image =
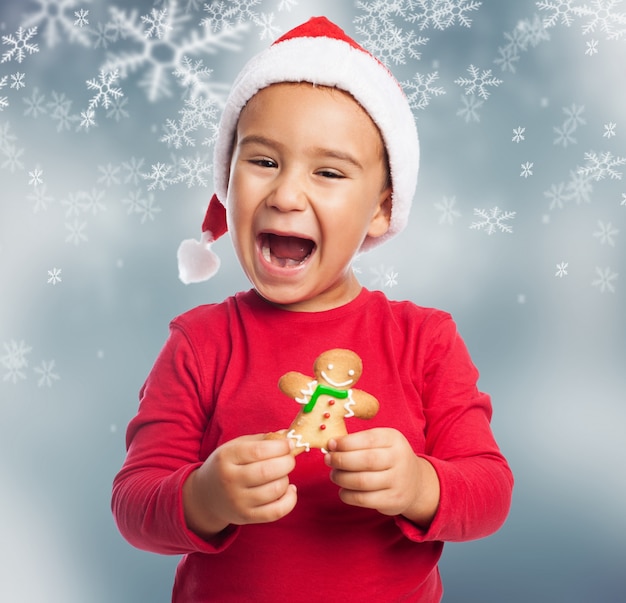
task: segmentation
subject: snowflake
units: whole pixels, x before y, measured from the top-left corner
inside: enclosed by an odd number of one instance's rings
[[[48,284],[56,285],[58,283],[62,282],[61,276],[60,276],[62,269],[54,268],[52,270],[48,270],[48,273],[49,277],[47,281]]]
[[[570,193],[571,199],[575,200],[578,205],[585,203],[590,203],[591,199],[591,193],[593,192],[592,177],[575,171],[570,171],[570,179],[567,184],[567,189]]]
[[[98,184],[103,184],[108,187],[115,185],[120,184],[119,176],[121,168],[119,165],[112,165],[110,162],[106,165],[102,165],[98,166],[98,171],[100,175],[97,180]]]
[[[388,287],[390,288],[397,284],[398,273],[394,271],[393,267],[386,268],[382,263],[378,268],[370,267],[370,272],[374,275],[371,281],[372,286]]]
[[[626,206],[626,193],[622,193],[622,200],[620,204],[620,205],[625,206]]]
[[[24,170],[24,166],[21,160],[22,156],[24,153],[24,149],[13,145],[11,145],[1,149],[6,158],[0,166],[1,168],[6,169],[13,173]]]
[[[107,209],[103,202],[105,192],[94,188],[90,193],[84,193],[80,196],[83,200],[82,207],[85,212],[91,212],[93,216]]]
[[[601,180],[608,176],[612,179],[622,180],[622,173],[614,168],[626,164],[626,157],[613,156],[612,152],[604,152],[599,155],[593,151],[585,153],[586,165],[579,168],[579,172],[584,175],[592,178],[597,181]]]
[[[139,213],[141,216],[141,223],[144,224],[148,220],[154,221],[156,214],[160,212],[162,209],[155,205],[154,195],[150,194],[147,199],[141,199],[136,209],[136,213]]]
[[[605,268],[604,270],[599,267],[596,267],[596,273],[598,274],[598,278],[592,282],[592,286],[599,288],[601,293],[603,293],[606,291],[613,293],[615,292],[615,287],[613,283],[618,277],[618,274],[613,272],[609,267]]]
[[[484,101],[479,99],[474,95],[461,95],[462,108],[457,111],[456,116],[463,117],[466,123],[475,122],[480,122],[480,117],[478,112],[484,103]]]
[[[354,18],[356,33],[362,46],[374,54],[380,60],[387,65],[394,64],[405,64],[407,56],[418,61],[421,55],[418,49],[429,41],[421,36],[416,36],[412,28],[408,33],[401,27],[396,25],[394,18],[404,16],[402,2],[387,2],[383,0],[376,0],[372,2],[357,1],[357,8],[365,13]]]
[[[533,171],[532,170],[534,163],[532,162],[527,162],[522,164],[521,165],[521,170],[520,177],[528,178],[528,177],[533,175]]]
[[[205,129],[218,126],[215,122],[217,111],[216,105],[212,99],[201,96],[196,98],[186,100],[184,108],[178,112],[183,116],[179,120],[175,121],[171,119],[167,119],[164,127],[165,133],[160,140],[177,149],[183,146],[189,146],[194,147],[196,143],[196,139],[192,134],[199,129]]]
[[[503,81],[492,76],[491,70],[482,70],[482,72],[476,67],[474,65],[470,65],[467,70],[471,77],[469,78],[459,78],[453,82],[462,87],[465,87],[465,95],[474,95],[476,92],[482,99],[486,100],[490,97],[490,92],[487,87],[490,86],[498,87]]]
[[[455,208],[456,202],[456,196],[453,196],[449,198],[444,196],[441,202],[435,203],[434,206],[440,213],[439,224],[443,224],[446,223],[452,225],[456,219],[460,217],[461,213]]]
[[[555,132],[556,136],[553,141],[553,145],[560,145],[566,148],[571,144],[577,144],[576,138],[574,138],[573,133],[577,130],[576,126],[571,124],[566,121],[561,127],[553,127],[553,131]]]
[[[83,27],[89,24],[88,18],[89,10],[80,9],[79,11],[74,11],[74,15],[77,19],[73,22],[75,26]]]
[[[30,97],[24,98],[23,101],[27,106],[27,108],[24,112],[24,116],[29,116],[36,119],[41,115],[47,114],[47,110],[45,106],[45,95],[39,93],[39,89],[35,87]]]
[[[148,100],[154,102],[171,94],[170,75],[182,66],[183,57],[194,56],[201,53],[214,54],[220,49],[233,50],[241,50],[237,41],[249,27],[246,23],[215,33],[209,28],[205,28],[200,32],[193,29],[187,38],[181,39],[181,35],[187,31],[188,15],[181,14],[177,0],[167,0],[167,10],[170,17],[169,28],[163,32],[163,38],[146,38],[136,10],[128,14],[114,6],[109,8],[113,21],[119,26],[121,37],[128,41],[137,43],[140,48],[129,51],[121,51],[116,54],[109,52],[102,68],[106,72],[118,71],[123,80],[130,73],[145,67],[145,73],[137,84],[145,89]]]
[[[546,1],[535,2],[540,11],[550,11],[550,14],[543,18],[543,24],[545,28],[553,27],[558,24],[570,27],[574,20],[574,13],[573,0],[557,0],[554,2]]]
[[[606,224],[601,221],[598,221],[598,226],[599,230],[593,233],[593,236],[599,239],[602,245],[607,244],[612,247],[616,246],[615,245],[614,237],[619,233],[619,230],[614,228],[610,222],[606,223]]]
[[[2,35],[2,41],[4,45],[13,45],[13,47],[3,53],[1,61],[3,63],[15,59],[19,64],[23,61],[28,53],[30,55],[39,52],[38,44],[29,41],[37,34],[37,27],[33,27],[25,30],[20,26],[15,35]]]
[[[267,39],[271,40],[275,39],[279,35],[281,31],[279,27],[273,23],[275,17],[274,13],[262,13],[259,19],[257,19],[254,23],[262,29],[259,35],[261,40]]]
[[[186,182],[188,189],[196,185],[206,187],[208,184],[206,177],[211,171],[211,165],[199,157],[197,157],[192,160],[186,159],[187,158],[182,159],[180,172],[176,180],[179,182]]]
[[[580,7],[573,8],[576,15],[583,17],[589,17],[589,21],[581,28],[584,35],[598,31],[606,34],[607,39],[612,40],[621,38],[624,34],[626,29],[618,26],[626,26],[626,14],[614,11],[616,7],[621,4],[623,0],[593,0],[590,6],[586,4]]]
[[[616,135],[615,129],[617,124],[613,122],[609,122],[609,123],[604,125],[604,129],[605,131],[603,135],[603,137],[607,138],[611,138]]]
[[[124,180],[125,184],[131,183],[135,185],[138,185],[142,178],[142,171],[144,159],[138,159],[133,156],[130,160],[126,162],[122,162],[122,168],[126,173]]]
[[[586,43],[587,48],[585,52],[586,56],[592,56],[598,53],[598,41],[594,39],[592,39]]]
[[[73,223],[66,223],[65,226],[69,232],[69,233],[65,239],[65,243],[72,243],[77,246],[82,242],[87,242],[88,240],[87,236],[85,235],[84,230],[86,227],[86,222],[79,222],[76,218]]]
[[[426,108],[430,102],[431,97],[445,94],[445,90],[440,87],[435,87],[431,85],[439,78],[438,72],[435,71],[423,77],[420,73],[416,73],[412,81],[403,81],[401,84],[405,92],[411,108],[417,110]]]
[[[536,47],[540,42],[549,40],[550,36],[546,28],[539,17],[535,16],[533,21],[527,20],[520,21],[512,31],[503,34],[506,41],[506,45],[498,47],[498,58],[494,59],[494,63],[500,67],[502,71],[509,71],[514,74],[516,70],[516,65],[520,58],[522,52],[526,52],[531,47]]]
[[[526,128],[524,127],[519,127],[513,130],[513,134],[512,141],[518,143],[524,140],[525,140],[525,138],[524,133]]]
[[[5,122],[4,124],[0,124],[0,151],[3,151],[17,141],[17,137],[11,132],[11,126],[9,122]]]
[[[147,27],[145,33],[145,37],[155,37],[159,39],[163,39],[167,31],[173,29],[167,20],[167,9],[159,10],[152,8],[150,15],[141,16],[141,20]]]
[[[6,108],[10,106],[9,105],[8,97],[4,96],[2,97],[0,97],[0,111],[2,111]]]
[[[185,95],[193,98],[197,97],[205,84],[209,79],[212,72],[211,68],[205,67],[202,59],[194,61],[185,55],[181,60],[181,64],[174,70],[173,75],[178,79],[180,84],[185,90]]]
[[[87,131],[93,127],[97,127],[98,124],[95,120],[95,110],[90,108],[84,111],[81,111],[80,116],[80,123],[78,129]]]
[[[43,184],[42,175],[43,177],[43,172],[38,166],[34,170],[29,172],[29,185],[35,187]]]
[[[39,387],[43,387],[44,385],[48,387],[52,387],[53,382],[60,379],[59,375],[53,372],[54,368],[55,362],[54,360],[48,362],[44,361],[42,362],[40,367],[35,367],[34,372],[39,375],[38,384]]]
[[[139,213],[141,207],[146,205],[147,201],[143,199],[143,192],[138,188],[137,190],[129,192],[127,197],[121,200],[123,204],[128,206],[127,212],[128,214],[135,213]]]
[[[416,12],[410,13],[406,16],[406,21],[417,24],[420,30],[430,28],[441,30],[447,29],[457,23],[462,26],[471,27],[472,20],[465,14],[477,10],[481,6],[482,2],[478,2],[466,0],[418,0],[406,2],[409,10],[416,8],[420,9]]]
[[[11,381],[15,384],[20,380],[27,379],[23,370],[28,366],[27,356],[33,349],[26,345],[24,341],[17,342],[13,339],[8,343],[3,343],[6,354],[0,357],[0,363],[7,371],[3,377],[3,381]]]
[[[11,89],[19,90],[19,89],[27,87],[24,81],[25,75],[24,73],[17,72],[11,75],[12,82],[10,86]]]
[[[89,109],[97,108],[101,104],[107,110],[114,99],[123,96],[122,89],[112,86],[119,76],[118,69],[108,73],[100,69],[99,78],[99,83],[96,79],[86,80],[88,90],[97,90],[96,94],[89,100]]]
[[[483,209],[474,209],[474,215],[482,218],[482,220],[471,224],[470,229],[480,230],[484,229],[487,234],[491,235],[498,230],[504,233],[512,233],[513,229],[509,224],[505,223],[508,220],[512,220],[515,216],[517,212],[502,212],[497,206],[488,211]]]
[[[562,111],[567,117],[564,123],[576,128],[580,125],[586,125],[586,120],[581,116],[585,110],[584,104],[580,106],[573,104],[569,107],[563,107]]]
[[[171,184],[176,181],[168,175],[172,169],[172,166],[167,165],[160,162],[151,166],[152,170],[150,174],[141,174],[145,179],[151,181],[148,186],[148,190],[153,190],[157,188],[164,190]]]
[[[53,47],[60,42],[66,41],[75,42],[85,46],[89,46],[89,37],[88,30],[81,27],[75,27],[75,10],[79,1],[86,3],[91,0],[30,0],[29,4],[37,4],[39,9],[27,14],[23,25],[28,27],[35,26],[41,31],[48,46]]]
[[[554,210],[555,208],[562,209],[567,201],[571,200],[571,195],[567,191],[565,183],[562,182],[557,185],[552,185],[549,190],[548,190],[543,193],[546,198],[550,200],[549,210]]]
[[[567,270],[568,266],[568,262],[562,262],[556,265],[557,270],[554,276],[558,276],[559,278],[563,278],[563,277],[568,275],[568,271]]]
[[[210,15],[201,21],[201,25],[210,29],[215,32],[233,29],[237,26],[245,22],[256,22],[259,17],[257,12],[251,10],[260,3],[260,0],[232,0],[227,2],[219,1],[204,4],[204,10]]]
[[[37,213],[42,210],[45,211],[48,207],[48,203],[54,202],[54,198],[47,196],[47,191],[45,185],[41,185],[36,187],[31,195],[27,196],[27,200],[34,201],[33,213]]]

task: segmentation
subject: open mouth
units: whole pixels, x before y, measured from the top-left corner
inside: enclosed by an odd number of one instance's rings
[[[263,257],[267,262],[279,267],[295,267],[303,264],[312,254],[316,246],[312,240],[295,236],[283,236],[269,233],[265,233],[260,236],[260,246]]]

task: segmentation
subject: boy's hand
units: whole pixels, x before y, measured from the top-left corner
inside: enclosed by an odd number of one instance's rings
[[[440,489],[438,477],[432,465],[426,460],[416,455],[403,434],[392,428],[378,428],[350,434],[329,442],[325,462],[332,469],[330,479],[340,487],[340,497],[346,504],[374,509],[385,515],[401,515],[421,526],[427,527],[436,513],[439,502]]]
[[[291,443],[285,439],[279,440],[263,440],[263,434],[239,437],[217,448],[197,470],[190,474],[183,486],[183,503],[188,527],[199,535],[205,537],[213,536],[230,524],[239,525],[272,522],[286,515],[294,508],[297,498],[295,486],[289,483],[288,475],[295,466],[295,460],[291,452]]]

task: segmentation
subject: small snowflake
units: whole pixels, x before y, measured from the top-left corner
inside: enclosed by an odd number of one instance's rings
[[[589,56],[593,56],[598,53],[598,41],[594,39],[587,41],[586,46],[585,55]]]
[[[489,235],[493,234],[498,230],[504,233],[512,233],[513,231],[512,227],[505,222],[508,220],[512,220],[515,216],[517,212],[503,212],[496,206],[490,210],[478,209],[474,208],[474,215],[481,218],[483,220],[474,222],[470,225],[470,229],[483,230]]]
[[[75,26],[83,27],[89,24],[88,18],[89,10],[80,9],[79,11],[74,11],[74,15],[77,19],[73,22]]]
[[[24,73],[17,72],[11,75],[12,82],[10,86],[11,89],[19,90],[19,89],[27,87],[24,81],[25,75]]]
[[[37,34],[37,27],[33,27],[25,30],[20,26],[15,35],[6,35],[2,36],[3,44],[10,45],[14,45],[9,50],[5,51],[0,62],[3,63],[15,59],[19,64],[23,61],[28,53],[30,55],[39,52],[38,45],[29,41]]]
[[[108,187],[115,185],[120,184],[120,175],[121,167],[118,165],[114,165],[109,163],[106,165],[102,165],[98,166],[98,171],[100,175],[97,180],[98,184],[103,184]]]
[[[528,177],[533,175],[533,171],[532,170],[534,163],[532,162],[528,162],[521,164],[521,170],[520,177],[528,178]]]
[[[519,127],[513,130],[513,134],[512,141],[518,143],[524,140],[525,140],[525,138],[524,133],[526,128],[524,127]]]
[[[55,363],[55,360],[48,361],[50,362],[43,361],[40,367],[35,367],[34,372],[39,375],[38,383],[38,387],[44,387],[42,386],[52,387],[54,382],[60,379],[59,375],[53,372]]]
[[[616,246],[615,245],[614,237],[619,233],[619,230],[614,228],[611,222],[605,223],[601,221],[598,221],[598,226],[599,230],[593,233],[593,236],[599,239],[602,245],[607,244],[612,247]]]
[[[210,173],[211,165],[199,157],[192,159],[182,158],[180,172],[177,178],[177,181],[186,183],[188,188],[195,186],[200,186],[204,187],[208,186],[207,175]]]
[[[625,206],[626,206],[626,193],[622,193],[622,200],[620,204],[620,205]]]
[[[136,213],[141,214],[141,224],[144,224],[147,220],[154,221],[156,214],[161,213],[161,208],[155,205],[155,201],[154,197],[151,193],[147,199],[140,199],[136,208]]]
[[[111,86],[119,77],[118,69],[108,73],[100,69],[99,78],[99,82],[94,79],[85,81],[88,89],[97,91],[96,95],[89,100],[89,109],[93,109],[97,107],[101,104],[107,110],[111,104],[113,99],[123,96],[123,91],[119,88]]]
[[[29,195],[27,199],[34,202],[33,212],[36,213],[47,210],[48,204],[54,202],[54,198],[47,196],[47,191],[45,185],[41,185],[36,187],[33,194]]]
[[[262,13],[259,18],[255,19],[254,23],[262,29],[259,35],[261,40],[267,39],[272,40],[276,38],[281,31],[279,27],[273,23],[275,16],[273,13],[268,14]]]
[[[616,135],[615,129],[617,124],[613,122],[609,122],[609,123],[604,125],[604,132],[603,137],[607,138],[611,138]]]
[[[597,181],[601,180],[608,176],[612,179],[616,179],[621,180],[622,176],[622,172],[617,170],[616,167],[626,164],[626,157],[615,156],[610,152],[604,152],[599,155],[592,151],[585,153],[586,165],[578,169],[580,174],[590,177]]]
[[[480,118],[479,111],[484,103],[484,101],[479,99],[474,95],[461,95],[462,108],[457,111],[456,115],[463,118],[466,123],[475,122],[480,122]]]
[[[24,112],[24,116],[36,118],[47,113],[45,95],[39,93],[38,87],[35,87],[29,97],[23,99],[23,101],[27,107]]]
[[[441,202],[434,203],[434,207],[440,212],[439,224],[443,224],[446,223],[452,225],[456,219],[460,217],[461,213],[455,208],[456,202],[456,196],[453,196],[449,198],[444,196]]]
[[[397,280],[398,274],[394,270],[392,266],[388,268],[381,264],[378,268],[371,267],[370,270],[374,276],[371,281],[371,286],[392,287],[397,285]]]
[[[163,39],[167,32],[173,29],[168,20],[167,19],[167,9],[159,10],[152,8],[150,15],[141,16],[141,20],[147,27],[144,33],[146,38],[155,37],[159,39]]]
[[[148,190],[153,190],[157,189],[164,190],[171,184],[176,181],[169,176],[172,166],[170,166],[160,162],[152,165],[152,170],[150,174],[141,174],[145,179],[149,180]]]
[[[88,239],[84,232],[86,226],[86,222],[79,222],[76,218],[73,223],[66,223],[65,225],[69,232],[69,233],[65,239],[65,242],[72,243],[77,246],[82,242],[87,242]]]
[[[48,270],[48,273],[49,277],[47,281],[48,284],[56,285],[56,284],[61,282],[62,280],[60,275],[62,270],[63,269],[56,268],[51,269],[53,270]]]
[[[591,282],[592,286],[599,288],[601,293],[608,291],[614,293],[615,291],[615,287],[613,282],[618,278],[618,274],[613,272],[609,267],[602,269],[600,267],[596,267],[596,272],[599,277],[595,280]]]
[[[459,78],[453,83],[465,88],[465,95],[473,95],[477,93],[482,99],[487,100],[490,94],[489,86],[498,87],[503,81],[493,76],[491,70],[480,70],[472,64],[467,69],[471,77],[469,78]]]
[[[568,266],[568,262],[562,262],[556,265],[557,270],[555,274],[556,277],[562,278],[568,275],[568,271],[567,270]]]
[[[86,110],[81,112],[80,117],[80,123],[78,128],[85,131],[89,131],[90,128],[97,127],[97,123],[95,119],[95,110],[90,108]]]
[[[43,171],[37,167],[33,171],[29,172],[29,185],[36,187],[43,184]]]

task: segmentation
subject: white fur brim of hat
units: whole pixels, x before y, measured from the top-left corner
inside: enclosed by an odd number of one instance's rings
[[[367,112],[380,130],[388,155],[393,192],[390,227],[386,234],[377,238],[366,238],[360,250],[365,251],[396,235],[406,226],[417,182],[419,162],[419,145],[416,125],[407,99],[398,82],[388,69],[369,53],[355,48],[343,40],[321,36],[317,37],[298,37],[279,42],[257,55],[246,64],[235,81],[223,111],[214,153],[214,174],[215,192],[222,203],[226,203],[233,140],[240,112],[249,100],[260,90],[274,83],[285,82],[304,82],[338,88],[350,93]]]

